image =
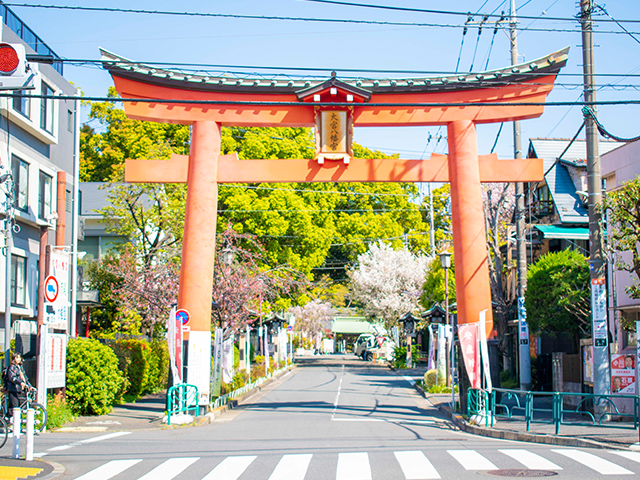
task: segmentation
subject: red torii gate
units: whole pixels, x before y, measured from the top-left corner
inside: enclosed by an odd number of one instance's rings
[[[126,182],[188,183],[178,307],[187,309],[191,314],[189,378],[208,373],[209,359],[204,360],[210,340],[211,296],[214,264],[218,183],[295,182],[450,182],[456,277],[458,320],[460,324],[478,321],[479,312],[487,309],[487,335],[492,331],[491,298],[480,182],[526,182],[543,180],[542,159],[498,160],[496,155],[478,155],[475,124],[514,121],[540,116],[559,70],[567,63],[567,48],[534,61],[494,71],[428,78],[340,80],[334,75],[324,81],[220,77],[185,74],[136,63],[102,50],[104,67],[111,73],[118,93],[125,99],[124,108],[130,119],[192,125],[190,156],[173,155],[170,160],[126,160],[125,175]],[[428,160],[382,159],[352,159],[351,142],[353,126],[407,126],[447,125],[449,155],[434,155]],[[220,155],[220,126],[253,126],[316,127],[316,158],[312,160],[239,160],[236,155]],[[202,355],[201,372],[196,372],[192,361]]]

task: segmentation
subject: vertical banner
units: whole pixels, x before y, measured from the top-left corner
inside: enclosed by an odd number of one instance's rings
[[[437,336],[437,365],[438,379],[445,379],[446,383],[446,358],[447,360],[446,338],[444,325],[438,325]]]
[[[208,405],[209,401],[210,387],[211,351],[211,333],[207,331],[195,331],[190,331],[188,346],[188,375],[187,379],[189,384],[194,385],[198,388],[199,397],[199,405]]]
[[[218,397],[221,393],[222,372],[223,340],[222,338],[223,334],[222,329],[216,327],[214,340],[213,363],[211,375],[211,393],[212,397]]]
[[[49,333],[46,337],[45,367],[46,365],[45,382],[46,388],[64,388],[66,383],[66,356],[67,334],[57,334]]]
[[[479,330],[480,350],[482,362],[484,378],[485,382],[485,387],[488,392],[492,392],[492,384],[490,372],[490,364],[487,341],[486,334],[486,310],[482,310],[479,315]]]
[[[435,359],[436,341],[434,329],[434,325],[430,324],[428,327],[429,335],[429,343],[428,358],[428,362],[427,369],[430,370],[435,368]]]
[[[607,347],[607,336],[608,332],[607,325],[607,305],[605,281],[604,278],[592,279],[591,297],[591,301],[593,320],[593,342],[594,347]]]
[[[458,326],[458,333],[460,341],[460,347],[464,363],[470,382],[472,388],[476,389],[480,388],[480,381],[478,355],[478,323],[469,323],[467,324],[462,324]]]
[[[223,341],[222,368],[222,379],[224,383],[231,383],[233,379],[234,361],[234,335],[231,335],[229,338]]]
[[[269,349],[268,336],[269,336],[268,332],[268,328],[264,327],[263,331],[264,337],[264,348],[265,370],[265,375],[267,375],[270,364],[270,358]]]
[[[170,360],[170,364],[174,385],[183,383],[182,356],[183,334],[182,329],[182,325],[176,318],[176,308],[172,306],[167,323],[167,337]]]
[[[246,326],[246,361],[245,365],[246,367],[246,371],[250,376],[251,368],[250,364],[251,362],[251,330],[249,326]]]

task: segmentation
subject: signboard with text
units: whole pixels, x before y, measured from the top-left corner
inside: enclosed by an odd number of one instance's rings
[[[67,330],[69,316],[70,298],[69,282],[70,268],[70,254],[60,249],[50,248],[48,272],[49,274],[45,280],[44,290],[44,317],[43,321],[49,326],[50,330]]]

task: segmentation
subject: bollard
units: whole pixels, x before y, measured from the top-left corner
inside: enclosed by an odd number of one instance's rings
[[[13,447],[13,459],[19,459],[20,453],[20,442],[21,412],[20,408],[13,408],[13,438],[14,442]]]
[[[34,409],[28,407],[26,415],[26,444],[25,461],[33,461],[34,439]]]

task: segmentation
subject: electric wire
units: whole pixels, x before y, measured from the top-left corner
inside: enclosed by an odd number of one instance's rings
[[[609,138],[613,140],[621,142],[628,143],[634,142],[640,140],[640,135],[635,137],[629,138],[625,138],[614,135],[609,132],[600,122],[594,112],[590,107],[586,106],[582,108],[583,115],[586,117],[591,117],[595,122],[599,132],[604,137]]]
[[[454,24],[415,22],[402,22],[348,19],[321,18],[311,17],[293,17],[269,15],[251,15],[196,12],[165,11],[157,10],[130,9],[103,7],[94,7],[59,5],[29,4],[18,3],[4,3],[4,5],[15,7],[51,9],[119,13],[147,14],[177,16],[224,18],[259,20],[270,20],[293,21],[327,23],[356,24],[391,26],[450,28],[464,28],[464,25]],[[581,33],[579,28],[518,28],[518,30],[563,33]],[[600,30],[598,34],[629,34],[627,32]],[[640,23],[640,20],[621,20],[621,22],[634,23]],[[555,20],[570,20],[575,22],[575,19],[564,18]],[[629,32],[631,33],[640,35],[640,32]],[[599,19],[599,21],[606,21],[609,19]],[[469,28],[477,28],[470,24]],[[544,18],[549,21],[553,18]],[[456,14],[463,14],[461,11]]]

